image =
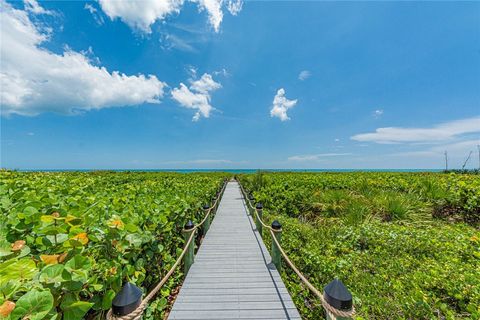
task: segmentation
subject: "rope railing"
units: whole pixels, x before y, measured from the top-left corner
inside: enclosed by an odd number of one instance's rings
[[[327,319],[346,318],[352,318],[355,314],[355,309],[350,300],[350,305],[347,306],[348,310],[343,310],[330,304],[328,300],[332,301],[332,298],[327,291],[328,285],[322,294],[295,265],[290,259],[280,244],[279,237],[282,231],[280,223],[277,220],[272,223],[273,228],[265,223],[259,213],[263,209],[262,205],[255,207],[251,204],[246,192],[241,183],[239,183],[245,201],[255,214],[255,221],[259,223],[263,227],[269,230],[272,238],[272,251],[277,249],[287,264],[297,275],[300,279],[316,297],[320,300],[323,307],[327,313]],[[279,270],[281,266],[281,261],[275,256],[275,252],[272,252],[272,259]],[[345,288],[343,289],[348,290],[337,280],[330,284],[336,283],[335,284],[339,290],[338,283]],[[262,235],[261,228],[258,232]],[[349,291],[348,295],[351,297]],[[338,302],[337,300],[332,302]],[[257,228],[258,230],[258,223]]]
[[[195,232],[192,232],[182,252],[175,262],[174,264],[164,277],[161,280],[149,293],[141,302],[139,306],[129,314],[121,316],[114,315],[112,309],[109,310],[107,314],[107,319],[124,320],[138,320],[142,318],[143,313],[147,306],[149,302],[158,292],[163,286],[173,273],[185,255],[186,252],[195,235]]]
[[[244,194],[244,197],[246,201],[249,206],[253,211],[255,213],[256,219],[260,222],[262,226],[271,231],[273,231],[273,228],[270,226],[264,223],[262,219],[259,217],[258,213],[257,208],[253,207],[253,206],[248,199],[247,199]],[[244,193],[243,186],[242,188],[241,184],[240,184],[242,191],[242,193]]]
[[[107,312],[106,319],[109,320],[140,320],[151,299],[152,299],[169,279],[188,252],[190,248],[192,256],[193,254],[193,240],[198,229],[204,225],[213,211],[216,210],[218,203],[226,187],[227,183],[225,180],[222,189],[218,193],[212,207],[205,208],[205,215],[201,222],[194,227],[190,220],[183,232],[188,234],[187,235],[185,244],[181,253],[169,270],[156,286],[141,300],[141,293],[140,289],[129,283],[125,286],[121,290],[114,299],[112,308]],[[115,312],[115,300],[117,300],[121,306],[117,306],[120,312]],[[190,265],[186,269],[188,272]],[[131,298],[136,296],[136,300]],[[191,263],[193,263],[193,256],[192,259]],[[187,228],[190,224],[191,227]]]

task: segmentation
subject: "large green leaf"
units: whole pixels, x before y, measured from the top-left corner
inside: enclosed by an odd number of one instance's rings
[[[76,255],[65,264],[65,269],[71,274],[72,278],[73,281],[77,281],[85,283],[87,281],[88,277],[88,273],[91,268],[91,261],[87,258],[80,255]]]
[[[70,280],[70,274],[65,270],[64,269],[64,265],[58,264],[54,265],[49,265],[44,268],[41,272],[39,278],[40,281],[48,284],[55,283],[59,283],[61,282]]]
[[[111,290],[108,290],[104,295],[102,301],[102,308],[103,310],[107,310],[112,306],[112,302],[115,296],[115,291]]]
[[[11,246],[9,242],[5,241],[0,241],[0,258],[8,256],[13,254],[11,250]]]
[[[29,206],[25,208],[23,212],[26,216],[30,216],[35,214],[39,211],[35,207]]]
[[[17,290],[21,287],[21,283],[19,281],[15,280],[8,280],[10,281],[0,283],[0,295],[2,298],[9,299],[11,298],[13,294],[15,294]]]
[[[9,260],[0,264],[0,282],[6,282],[9,280],[27,280],[32,279],[37,272],[38,271],[36,267],[35,263],[32,259],[28,258],[24,258],[17,260],[15,259]]]
[[[65,268],[70,271],[74,270],[78,270],[82,269],[87,271],[90,270],[91,266],[91,260],[86,257],[80,255],[76,255],[65,264]]]
[[[139,247],[142,245],[143,241],[142,236],[138,234],[128,234],[125,239],[132,245],[135,247]]]
[[[24,295],[16,302],[16,306],[11,315],[10,316],[11,320],[23,319],[34,320],[40,320],[49,313],[53,306],[54,299],[52,295],[49,291],[43,291],[33,290],[28,292]]]
[[[83,317],[93,305],[93,303],[91,303],[83,301],[77,301],[68,305],[63,308],[64,314],[64,319],[73,320],[81,320]]]

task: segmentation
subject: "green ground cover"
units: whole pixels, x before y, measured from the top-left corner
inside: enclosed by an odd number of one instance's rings
[[[172,266],[184,243],[181,232],[183,225],[190,219],[198,221],[204,216],[200,206],[210,202],[228,175],[221,173],[116,173],[112,172],[28,173],[0,171],[0,305],[0,318],[37,320],[44,319],[103,319],[115,294],[126,280],[132,282],[146,291],[160,279]],[[180,283],[182,276],[181,267],[163,288],[161,292],[146,311],[146,319],[158,319],[167,305],[170,291]]]
[[[427,173],[259,173],[255,175],[239,175],[240,182],[255,196],[256,201],[264,204],[264,216],[266,221],[279,220],[283,226],[283,246],[296,265],[303,271],[316,287],[321,289],[335,277],[341,279],[352,292],[358,313],[358,319],[480,319],[480,233],[478,227],[480,215],[480,179],[478,175]],[[323,317],[322,310],[318,303],[288,267],[284,267],[282,276],[304,319],[319,319]],[[263,238],[269,243],[269,236],[266,231]]]
[[[335,277],[340,278],[352,291],[360,319],[480,319],[480,242],[479,223],[480,179],[478,175],[405,173],[269,173],[240,175],[239,179],[265,207],[266,221],[280,220],[284,227],[283,244],[292,259],[320,290]],[[70,173],[28,173],[0,171],[0,314],[9,312],[7,319],[101,319],[109,308],[114,295],[125,281],[133,282],[146,291],[171,267],[183,244],[181,229],[188,219],[199,221],[203,215],[198,209],[213,198],[228,173],[116,173],[112,172]],[[286,266],[282,275],[302,315],[307,319],[318,319],[324,316],[317,302]],[[180,268],[147,310],[145,319],[159,319],[168,304],[168,298],[183,278]],[[267,246],[270,240],[265,232]]]

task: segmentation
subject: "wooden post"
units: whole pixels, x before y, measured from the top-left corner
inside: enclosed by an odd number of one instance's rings
[[[208,217],[206,219],[203,225],[203,235],[205,236],[209,229],[211,220],[211,212]],[[209,205],[204,205],[203,208],[205,216],[207,214],[209,209],[210,209]]]
[[[346,287],[339,279],[335,279],[327,285],[324,289],[324,294],[323,296],[326,302],[335,309],[347,312],[351,310],[353,305],[351,292]],[[337,316],[333,313],[327,310],[326,311],[326,320],[348,320],[353,319],[350,317],[343,317]]]
[[[282,256],[280,250],[280,249],[274,239],[272,239],[272,261],[276,267],[279,272],[281,271],[282,263]],[[271,226],[273,230],[273,235],[280,245],[281,241],[282,227],[278,220],[274,220]]]
[[[187,249],[184,258],[184,273],[187,274],[191,266],[194,262],[194,253],[195,241],[192,240]],[[183,232],[184,238],[186,243],[188,241],[190,237],[192,232],[195,232],[194,225],[190,220],[184,227]]]
[[[248,200],[246,201],[250,201],[251,205],[253,203],[255,203],[255,199],[253,195],[250,193],[248,197]],[[252,210],[250,206],[247,206],[247,209],[249,210],[247,210],[250,215],[251,215],[255,214],[253,213]]]
[[[256,226],[257,230],[262,237],[262,232],[263,230],[261,221],[260,221],[263,217],[263,212],[262,214],[263,209],[263,205],[261,203],[257,203],[256,208],[257,214],[257,218],[255,219],[256,223]]]

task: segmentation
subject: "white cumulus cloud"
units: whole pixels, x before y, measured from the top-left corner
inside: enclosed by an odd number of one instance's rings
[[[179,87],[175,88],[171,91],[172,97],[175,100],[183,107],[196,110],[196,112],[192,120],[197,121],[202,117],[209,118],[211,111],[215,108],[210,104],[211,98],[211,92],[212,92],[222,87],[220,83],[215,82],[210,74],[204,73],[200,79],[196,80],[190,80],[190,85],[188,88],[184,83],[180,83]]]
[[[180,13],[182,7],[186,1],[197,3],[199,11],[207,11],[209,23],[217,33],[223,18],[223,6],[226,6],[228,11],[233,15],[238,14],[242,7],[242,2],[238,0],[235,1],[231,0],[226,1],[222,0],[153,0],[131,1],[98,0],[102,9],[112,20],[118,18],[134,29],[138,29],[146,33],[151,33],[151,25],[158,21],[164,20],[167,16]]]
[[[71,114],[84,110],[99,109],[109,107],[131,106],[143,103],[159,103],[162,96],[165,85],[154,76],[136,75],[129,76],[117,71],[109,72],[106,68],[95,65],[87,56],[88,52],[76,52],[67,48],[62,54],[56,54],[40,46],[48,40],[48,35],[32,22],[29,15],[35,13],[44,14],[44,10],[37,8],[38,4],[32,1],[28,2],[32,9],[29,12],[13,8],[10,4],[0,0],[2,25],[1,30],[1,59],[0,80],[1,90],[0,94],[2,115],[16,114],[25,115],[35,115],[48,111],[66,114]]]
[[[132,28],[141,30],[148,33],[151,32],[150,26],[157,20],[161,20],[170,14],[179,13],[184,1],[182,0],[161,0],[125,1],[99,0],[100,5],[105,14],[112,19],[119,18]]]
[[[446,142],[462,136],[468,134],[480,133],[480,117],[474,117],[465,119],[452,121],[439,124],[429,128],[413,128],[391,127],[379,128],[374,131],[376,132],[358,134],[351,137],[352,140],[365,142],[388,143],[395,143],[438,142]]]
[[[210,74],[205,73],[199,80],[192,81],[191,84],[190,88],[198,93],[207,94],[211,91],[214,91],[220,88],[221,88],[221,84],[215,82]]]
[[[282,121],[290,120],[290,119],[287,114],[287,111],[295,106],[297,102],[297,99],[293,100],[290,100],[285,97],[285,90],[282,88],[277,91],[277,93],[274,98],[272,107],[270,111],[271,118],[272,117],[277,117]]]
[[[223,19],[222,2],[224,1],[220,0],[196,0],[193,2],[198,2],[200,11],[204,10],[208,13],[209,21],[212,27],[214,28],[215,32],[219,32],[220,25]]]

